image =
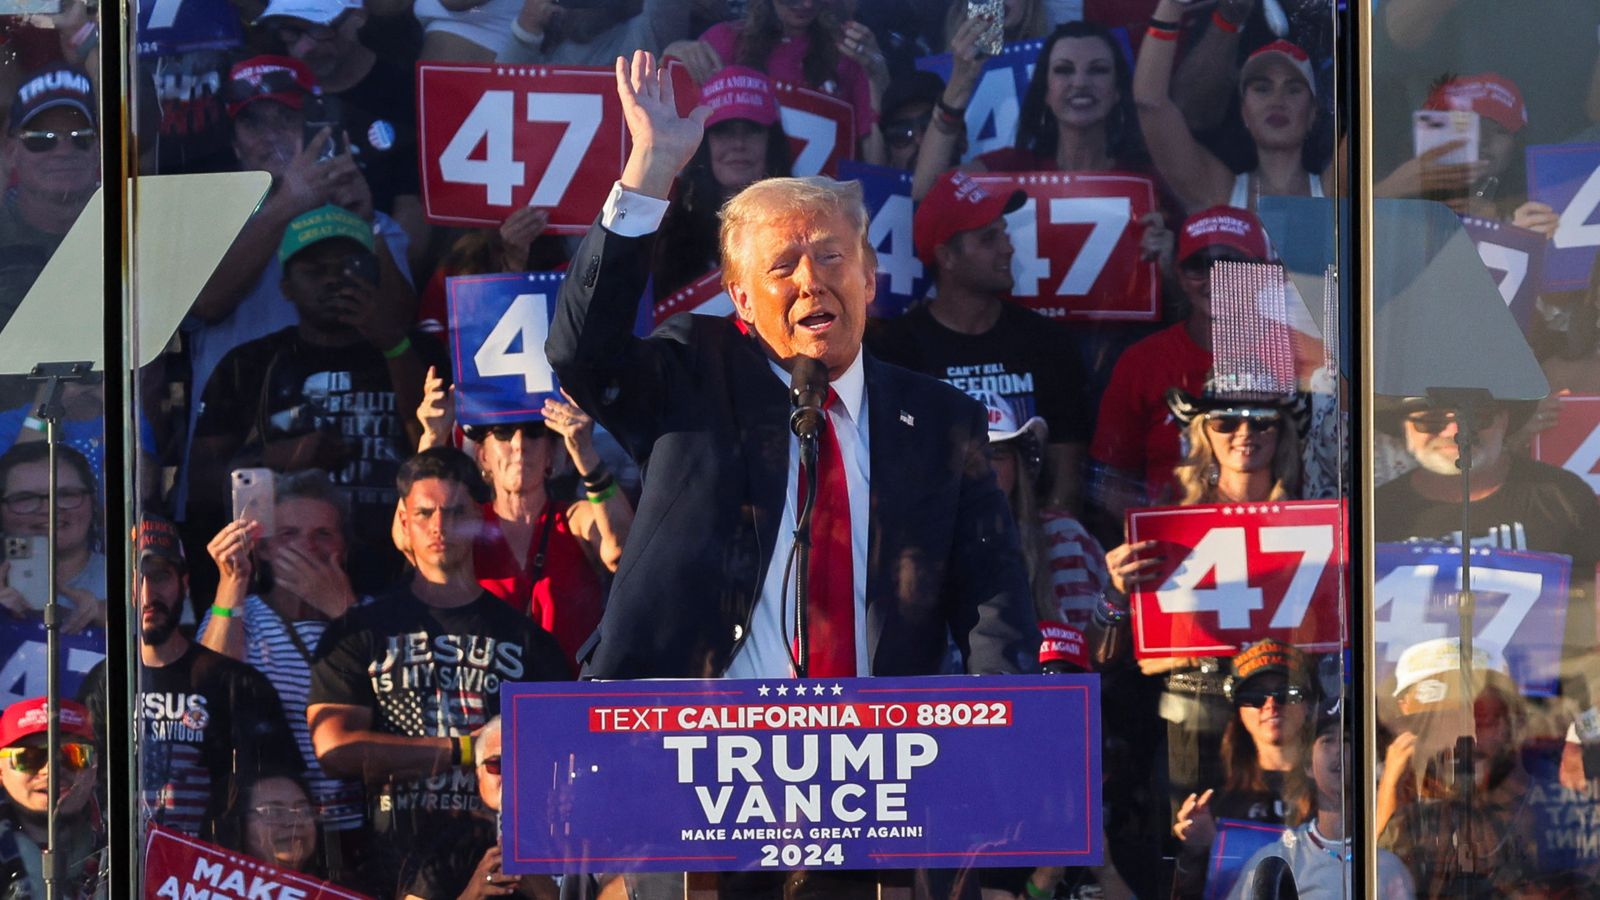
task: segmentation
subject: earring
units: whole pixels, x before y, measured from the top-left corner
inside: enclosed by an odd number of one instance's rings
[[[1220,476],[1220,467],[1214,462],[1208,467],[1207,480],[1208,487],[1215,488],[1219,482]]]

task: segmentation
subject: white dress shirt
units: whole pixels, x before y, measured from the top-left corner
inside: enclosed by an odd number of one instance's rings
[[[723,675],[740,678],[778,678],[794,676],[789,653],[795,633],[794,572],[792,566],[786,583],[783,574],[793,545],[798,509],[799,461],[798,438],[790,434],[785,503],[772,553],[746,637]],[[870,477],[869,433],[863,359],[860,351],[846,371],[831,386],[840,398],[828,411],[829,425],[835,432],[845,470],[851,520],[852,572],[856,673],[869,675],[865,609]],[[617,182],[602,208],[601,225],[618,236],[639,237],[659,229],[668,202],[626,190]],[[770,371],[787,389],[791,376],[769,358]]]

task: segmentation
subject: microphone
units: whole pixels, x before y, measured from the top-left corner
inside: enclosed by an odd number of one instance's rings
[[[819,361],[811,357],[799,356],[792,370],[790,396],[794,409],[790,419],[791,430],[802,439],[815,439],[819,433],[826,414],[822,407],[828,391],[828,379],[826,367]]]

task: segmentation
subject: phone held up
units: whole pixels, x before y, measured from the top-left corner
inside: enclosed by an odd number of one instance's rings
[[[969,19],[982,17],[988,24],[978,42],[977,48],[980,53],[991,57],[1001,52],[1004,36],[1005,0],[967,0],[967,15]]]
[[[303,146],[310,146],[318,134],[327,128],[331,137],[318,156],[318,161],[327,161],[348,151],[344,139],[338,97],[318,93],[306,99],[303,109]]]
[[[274,472],[267,468],[242,468],[231,471],[232,502],[233,520],[250,519],[260,524],[260,534],[270,535],[274,532],[275,492]]]

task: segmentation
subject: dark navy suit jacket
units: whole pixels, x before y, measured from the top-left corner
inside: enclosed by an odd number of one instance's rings
[[[654,237],[623,238],[595,224],[582,242],[561,291],[546,350],[563,387],[641,463],[644,489],[599,629],[582,654],[586,678],[715,677],[723,672],[745,637],[783,517],[787,490],[790,404],[787,387],[771,370],[763,349],[726,318],[676,315],[646,340],[632,334]],[[972,673],[1034,672],[1040,640],[1011,513],[986,460],[986,410],[955,388],[868,357],[864,359],[871,455],[866,623],[871,675],[937,674],[952,635]]]

